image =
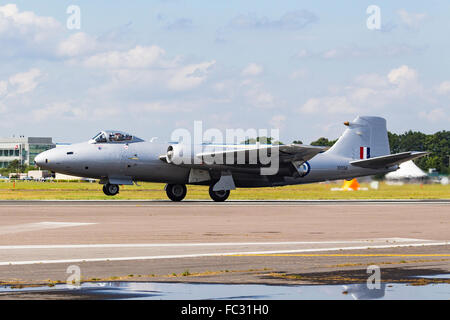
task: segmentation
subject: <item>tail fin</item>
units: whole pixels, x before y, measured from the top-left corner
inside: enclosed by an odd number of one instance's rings
[[[366,159],[390,154],[390,150],[385,119],[380,117],[364,116],[358,116],[354,121],[345,123],[348,127],[337,141],[327,152],[328,153],[337,155],[353,159]]]

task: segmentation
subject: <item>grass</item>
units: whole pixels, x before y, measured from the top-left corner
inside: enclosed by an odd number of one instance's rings
[[[368,184],[361,183],[361,187],[369,188],[369,191],[330,191],[334,187],[340,187],[342,183],[317,183],[313,184],[268,188],[240,188],[231,192],[230,199],[235,200],[272,200],[305,199],[327,200],[340,199],[450,199],[450,185],[430,184],[418,185],[420,184],[390,185],[381,182],[378,190],[371,190]],[[164,184],[156,183],[139,183],[139,186],[121,186],[120,193],[114,197],[110,197],[103,194],[101,185],[96,183],[80,182],[35,182],[17,181],[15,182],[0,182],[0,200],[99,200],[142,199],[163,200],[167,199],[164,189]],[[207,186],[188,186],[188,191],[186,199],[193,199],[210,200]]]

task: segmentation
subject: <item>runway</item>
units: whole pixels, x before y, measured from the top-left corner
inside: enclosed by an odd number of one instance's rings
[[[134,279],[158,281],[186,281],[248,283],[277,283],[297,280],[273,276],[280,272],[309,274],[360,270],[372,262],[396,268],[412,267],[422,272],[449,272],[450,201],[262,201],[237,201],[222,203],[192,201],[177,203],[162,201],[0,201],[0,281],[7,283],[45,283],[49,281],[65,281],[67,267],[74,264],[81,267],[83,279],[123,278],[132,275]],[[175,276],[188,270],[189,276]]]

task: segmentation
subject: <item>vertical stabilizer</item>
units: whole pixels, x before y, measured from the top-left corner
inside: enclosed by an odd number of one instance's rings
[[[390,154],[390,150],[385,119],[380,117],[364,116],[358,116],[354,121],[345,123],[348,127],[337,141],[327,152],[328,153],[337,155],[353,159],[366,159]]]

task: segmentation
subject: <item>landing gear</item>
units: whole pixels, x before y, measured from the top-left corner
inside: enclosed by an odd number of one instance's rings
[[[167,184],[165,188],[166,193],[170,200],[178,202],[178,201],[182,201],[185,197],[187,192],[187,189],[185,185],[181,184]]]
[[[209,194],[213,201],[220,202],[226,201],[230,194],[230,190],[227,190],[213,191],[213,186],[215,185],[211,185],[209,188]]]
[[[103,191],[106,195],[111,196],[113,196],[119,193],[119,186],[115,184],[111,184],[107,183],[103,185]]]

